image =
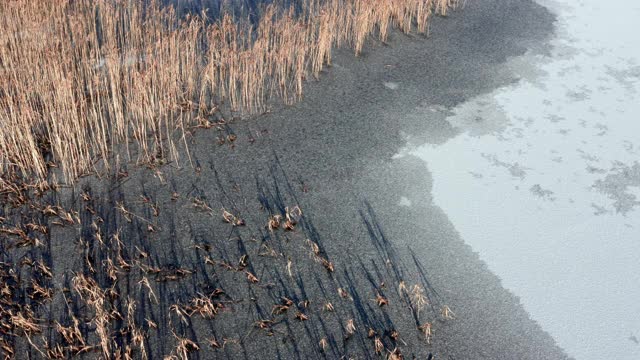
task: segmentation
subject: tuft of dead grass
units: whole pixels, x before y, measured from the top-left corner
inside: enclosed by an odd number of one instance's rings
[[[98,337],[103,356],[109,360],[112,356],[112,350],[116,350],[112,346],[110,327],[109,323],[113,314],[109,310],[107,303],[110,295],[110,289],[103,290],[93,278],[87,277],[81,274],[77,274],[72,279],[72,285],[74,290],[79,296],[83,300],[94,310],[94,316],[92,321],[96,329],[95,331]]]

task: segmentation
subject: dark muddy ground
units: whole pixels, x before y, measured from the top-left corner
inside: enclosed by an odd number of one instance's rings
[[[189,141],[194,166],[169,164],[156,169],[124,167],[110,178],[83,178],[76,187],[47,193],[35,208],[4,209],[5,229],[29,222],[48,225],[46,235],[33,226],[25,229],[28,238],[39,238],[43,245],[20,244],[20,236],[2,234],[2,276],[12,291],[3,292],[3,306],[25,301],[44,327],[42,332],[26,332],[35,346],[30,346],[23,331],[5,331],[3,341],[16,347],[16,358],[41,358],[36,347],[53,349],[59,344],[65,357],[87,345],[81,357],[96,358],[102,350],[91,346],[99,342],[95,311],[107,313],[110,342],[105,352],[123,351],[129,344],[133,359],[142,357],[141,346],[134,338],[136,331],[146,334],[143,344],[149,359],[181,354],[175,349],[181,339],[190,358],[377,358],[376,347],[387,356],[395,349],[407,358],[492,359],[563,359],[567,357],[526,313],[517,301],[460,238],[444,213],[431,203],[429,171],[418,158],[391,159],[405,144],[403,134],[431,132],[445,136],[454,131],[446,122],[402,117],[415,107],[432,105],[451,106],[515,80],[501,65],[509,58],[534,47],[542,50],[553,29],[553,15],[531,1],[471,0],[464,9],[433,21],[429,39],[394,34],[388,44],[371,44],[359,59],[342,50],[320,82],[308,84],[304,100],[295,106],[274,108],[270,113],[254,118],[229,121],[218,129],[197,130]],[[105,301],[98,306],[91,302],[93,294],[76,290],[81,275],[96,285]],[[86,343],[63,337],[59,326],[71,328],[75,319]],[[50,299],[42,294],[28,297],[36,286],[54,289]],[[411,208],[399,204],[402,196],[411,200]],[[275,216],[282,216],[279,226],[268,226]],[[73,209],[78,213],[67,220],[65,213]],[[285,229],[287,212],[291,219],[290,230]],[[39,263],[51,268],[51,278]],[[402,84],[390,92],[389,83]],[[43,211],[47,204],[59,206]],[[229,212],[225,222],[222,208]]]

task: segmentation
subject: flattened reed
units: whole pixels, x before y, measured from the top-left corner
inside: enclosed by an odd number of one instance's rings
[[[44,180],[49,166],[60,166],[67,182],[94,170],[98,160],[105,169],[115,166],[112,155],[118,144],[130,162],[154,163],[179,159],[177,142],[185,142],[189,129],[214,115],[223,102],[229,110],[249,114],[265,111],[267,100],[280,99],[289,105],[301,98],[304,80],[310,75],[317,78],[325,65],[331,62],[332,48],[349,45],[359,55],[368,37],[374,35],[384,42],[392,26],[404,31],[428,32],[428,18],[433,12],[446,15],[448,8],[457,5],[457,0],[303,0],[296,10],[273,4],[262,7],[257,22],[223,13],[216,20],[209,19],[206,12],[199,15],[178,16],[174,8],[161,6],[158,0],[140,1],[110,0],[13,0],[0,3],[0,161],[2,172]]]

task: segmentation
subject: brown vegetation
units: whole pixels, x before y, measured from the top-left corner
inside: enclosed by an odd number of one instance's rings
[[[188,359],[198,352],[205,358],[216,357],[211,354],[232,344],[232,352],[249,349],[267,341],[255,333],[274,338],[274,345],[293,339],[334,359],[352,352],[347,347],[366,345],[357,350],[372,356],[400,359],[404,350],[415,344],[429,352],[436,351],[447,341],[447,324],[458,317],[430,284],[420,263],[416,261],[416,270],[422,281],[398,275],[410,273],[393,251],[382,252],[373,258],[363,255],[356,261],[336,260],[335,266],[329,259],[336,255],[324,236],[314,229],[309,211],[301,209],[292,193],[277,193],[274,189],[293,189],[275,184],[251,200],[241,193],[223,202],[244,205],[225,208],[221,200],[209,194],[228,193],[222,184],[197,198],[188,195],[175,200],[143,191],[144,183],[117,200],[108,196],[113,190],[83,184],[82,191],[36,196],[42,189],[16,184],[0,198],[12,199],[0,220],[0,244],[5,250],[0,259],[0,358],[18,358],[26,349],[39,358],[62,359],[83,355],[108,359],[143,359],[147,358]],[[218,221],[206,221],[206,232],[215,235],[208,239],[191,235],[190,231],[174,233],[170,226],[171,208],[176,201],[175,208],[187,210],[186,219],[206,214]],[[150,221],[167,224],[148,234],[146,227]],[[243,226],[236,226],[240,213],[247,216]],[[154,214],[152,205],[168,210]],[[277,216],[279,227],[267,225]],[[328,271],[314,271],[321,263]],[[208,337],[197,336],[210,327]],[[69,233],[79,234],[70,242]],[[303,331],[317,327],[317,332]],[[287,271],[279,271],[286,263]]]
[[[250,114],[266,110],[266,100],[277,98],[291,104],[302,96],[302,84],[309,74],[317,78],[324,65],[330,63],[332,47],[350,45],[357,55],[361,52],[367,38],[372,34],[385,41],[391,26],[404,31],[427,32],[429,16],[434,12],[445,15],[448,8],[456,5],[457,0],[306,0],[299,13],[272,5],[264,7],[256,24],[227,14],[213,22],[205,14],[180,18],[172,7],[162,7],[154,0],[148,6],[138,1],[127,2],[106,0],[14,0],[0,4],[0,162],[3,173],[18,173],[22,176],[44,179],[49,167],[61,167],[66,181],[96,170],[98,160],[106,168],[116,168],[120,157],[113,156],[116,145],[123,144],[117,153],[140,163],[157,164],[178,159],[178,142],[186,142],[191,129],[220,121],[219,108],[223,105],[230,110]]]

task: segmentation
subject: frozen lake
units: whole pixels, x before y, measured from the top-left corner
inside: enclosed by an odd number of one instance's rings
[[[435,203],[444,210],[462,237],[503,281],[504,286],[520,297],[525,309],[572,356],[578,359],[601,357],[616,359],[640,359],[640,39],[637,22],[640,17],[640,2],[622,0],[540,1],[558,16],[556,34],[548,46],[509,60],[506,66],[520,78],[518,82],[467,102],[455,108],[421,107],[414,110],[416,116],[445,118],[457,131],[457,135],[447,140],[408,138],[410,146],[396,156],[416,156],[425,161],[434,178],[433,194]]]

